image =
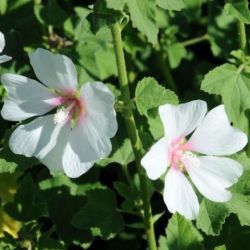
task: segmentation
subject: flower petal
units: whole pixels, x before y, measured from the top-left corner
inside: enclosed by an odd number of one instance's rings
[[[63,157],[65,148],[68,141],[69,135],[71,131],[70,123],[66,123],[61,126],[57,136],[56,136],[54,141],[53,148],[50,147],[50,150],[44,150],[40,152],[37,156],[42,163],[46,166],[48,167],[51,172],[56,172],[63,171]]]
[[[1,55],[0,58],[0,64],[10,60],[12,59],[12,57],[5,55]]]
[[[6,74],[2,75],[1,80],[8,94],[4,101],[4,105],[1,114],[5,120],[18,121],[26,119],[37,115],[41,115],[48,112],[56,106],[53,103],[54,95],[51,94],[45,86],[36,81],[23,76],[12,74]]]
[[[110,138],[114,136],[117,130],[117,126],[116,115],[114,108],[115,97],[109,89],[101,82],[94,82],[90,83],[87,83],[82,86],[81,91],[81,96],[86,107],[88,117],[100,132],[101,134]]]
[[[81,159],[80,155],[77,154],[72,148],[70,144],[67,144],[65,151],[63,155],[63,167],[66,175],[71,178],[76,178],[87,172],[94,164],[94,162],[82,162]]]
[[[141,164],[145,169],[149,178],[153,180],[155,180],[159,178],[167,169],[167,168],[170,163],[168,156],[169,141],[168,141],[166,137],[162,137],[159,141],[155,143],[147,153],[141,160]]]
[[[5,46],[5,40],[4,36],[2,32],[0,32],[0,54],[2,52]]]
[[[164,200],[169,211],[172,213],[178,212],[186,218],[191,220],[195,219],[198,213],[199,209],[199,205],[197,197],[190,183],[185,176],[181,171],[177,171],[174,169],[170,169],[166,176],[165,182],[164,195]]]
[[[74,151],[76,155],[78,155],[80,162],[90,162],[98,160],[110,154],[112,146],[111,145],[110,139],[102,135],[100,130],[94,125],[90,119],[85,119],[85,121],[79,124],[74,128],[72,130],[70,134],[68,143],[67,143],[65,151],[65,155],[68,153],[67,150]]]
[[[198,126],[205,115],[207,111],[207,106],[206,102],[199,100],[195,100],[197,101],[192,101],[184,104],[176,105],[166,104],[159,107],[159,112],[161,120],[162,120],[165,132],[165,136],[167,136],[171,139],[178,139],[184,137],[189,134]]]
[[[229,121],[225,112],[224,105],[220,105],[209,112],[208,113],[190,138],[189,143],[191,149],[200,153],[211,155],[229,155],[237,152],[244,148],[248,141],[247,137],[243,132],[238,129],[231,126]]]
[[[58,54],[54,54],[46,50],[39,48],[34,52],[29,55],[30,61],[33,68],[38,79],[43,83],[49,87],[57,89],[68,90],[76,89],[77,85],[77,74],[76,69],[71,59],[63,55]]]
[[[61,128],[61,125],[55,125],[53,119],[53,115],[46,115],[48,116],[40,117],[35,119],[31,122],[20,126],[13,132],[10,138],[9,143],[10,148],[14,153],[19,154],[25,155],[27,157],[34,156],[38,156],[46,154],[53,148],[56,142],[56,139]]]
[[[188,166],[186,168],[193,182],[199,191],[207,198],[213,201],[218,202],[224,202],[230,200],[231,194],[226,188],[232,186],[238,179],[241,175],[243,170],[241,165],[236,161],[229,158],[208,156],[202,156],[204,157],[199,157],[200,161],[200,167]]]

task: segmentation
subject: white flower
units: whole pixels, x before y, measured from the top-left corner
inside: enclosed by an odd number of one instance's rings
[[[77,75],[75,67],[71,60],[67,57],[62,55],[56,55],[43,49],[38,49],[30,55],[30,61],[37,77],[43,84],[23,76],[12,74],[4,74],[1,79],[4,86],[8,93],[7,97],[4,101],[4,105],[1,113],[4,119],[12,121],[21,121],[31,117],[43,115],[55,109],[57,110],[55,114],[52,112],[44,116],[39,117],[28,123],[20,126],[12,133],[9,143],[11,149],[14,153],[24,155],[28,157],[35,156],[53,172],[59,171],[63,171],[71,178],[77,177],[89,170],[93,165],[95,161],[107,156],[111,151],[111,145],[110,138],[114,136],[117,130],[117,124],[114,106],[115,97],[106,86],[100,82],[85,83],[78,92],[77,87]]]
[[[4,36],[2,32],[0,32],[0,53],[2,52],[5,46],[5,40]],[[3,63],[12,59],[12,57],[5,55],[1,55],[0,58],[0,63]]]
[[[232,127],[226,115],[223,105],[218,106],[206,114],[207,110],[207,104],[203,101],[198,100],[176,106],[167,104],[159,107],[159,114],[164,126],[165,136],[155,143],[141,161],[142,166],[146,169],[147,174],[150,179],[154,180],[158,178],[169,168],[165,178],[164,199],[169,211],[173,213],[178,212],[189,219],[195,219],[199,210],[199,205],[197,197],[189,181],[185,175],[188,174],[191,180],[202,195],[215,202],[223,202],[228,201],[231,197],[231,193],[227,189],[236,182],[242,173],[242,167],[237,161],[224,157],[217,157],[235,153],[241,150],[247,143],[247,136],[238,129]],[[194,131],[189,139],[184,138],[188,135]],[[196,155],[194,152],[200,153]],[[209,156],[199,155],[204,154]]]

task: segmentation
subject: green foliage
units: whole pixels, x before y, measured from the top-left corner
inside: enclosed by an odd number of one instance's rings
[[[79,85],[89,81],[104,81],[116,97],[115,105],[118,123],[118,131],[112,139],[112,152],[106,157],[97,162],[93,168],[79,178],[71,179],[60,173],[52,174],[36,159],[13,154],[8,147],[8,138],[15,125],[0,118],[0,249],[54,249],[108,249],[131,250],[146,249],[144,225],[142,219],[143,209],[140,190],[138,169],[135,163],[135,158],[122,114],[128,108],[121,100],[121,92],[119,88],[116,61],[110,28],[116,21],[121,24],[123,42],[132,107],[139,136],[142,144],[140,150],[145,153],[163,134],[163,127],[158,112],[158,107],[167,103],[176,104],[198,99],[207,100],[209,109],[224,103],[228,116],[235,126],[249,133],[250,86],[249,29],[250,19],[249,4],[247,0],[214,1],[190,0],[94,0],[82,1],[0,0],[0,30],[5,34],[6,46],[2,53],[13,57],[12,61],[0,64],[0,75],[7,73],[21,74],[34,79],[36,78],[29,62],[28,53],[39,47],[69,56],[77,67]],[[196,221],[188,221],[178,214],[170,215],[162,198],[163,179],[152,182],[148,180],[149,196],[151,200],[154,226],[159,250],[231,250],[248,249],[250,244],[250,217],[250,161],[247,149],[232,157],[244,165],[244,173],[231,189],[233,198],[225,203],[216,203],[199,196],[200,210]],[[239,21],[245,23],[247,46],[246,52],[240,49]],[[6,92],[1,84],[0,89],[1,109]],[[166,235],[161,235],[166,226]]]
[[[61,9],[56,0],[49,0],[46,6],[44,6],[40,4],[35,4],[34,8],[34,12],[37,18],[41,24],[45,25],[60,26],[65,21],[67,17],[67,13],[62,9]]]
[[[248,24],[250,23],[250,12],[248,6],[248,1],[246,0],[232,0],[228,3],[226,3],[225,8],[225,10],[228,14],[233,16],[238,19],[238,20]]]
[[[165,242],[166,242],[168,249],[185,250],[199,250],[203,249],[202,243],[203,239],[202,235],[199,232],[194,226],[191,221],[186,220],[185,218],[180,215],[176,213],[169,221],[169,223],[167,227],[166,232],[167,237]],[[164,243],[162,241],[161,245]],[[164,249],[162,246],[162,249]]]
[[[248,97],[250,93],[249,88],[250,90],[250,80],[249,73],[243,71],[244,65],[237,68],[235,65],[229,64],[225,64],[215,68],[207,74],[205,76],[204,80],[202,81],[202,85],[201,89],[211,94],[221,95],[223,103],[225,104],[225,108],[228,115],[231,120],[237,126],[240,119],[241,113],[250,108],[250,100]]]
[[[147,77],[138,82],[135,94],[135,100],[139,113],[146,116],[148,120],[149,129],[153,137],[156,139],[160,138],[163,134],[163,127],[159,117],[157,108],[161,105],[168,103],[171,104],[178,104],[178,98],[173,91],[164,88],[163,86],[159,85],[155,79],[151,77]]]
[[[9,148],[10,147],[4,147],[4,148],[0,150],[0,173],[5,173],[9,172],[10,173],[14,173],[17,168],[27,168],[27,167],[32,165],[32,164],[37,161],[33,158],[27,158],[23,156],[19,155],[15,155],[14,152],[13,154]]]
[[[113,237],[123,229],[124,225],[123,219],[120,213],[116,211],[117,206],[117,202],[114,194],[112,191],[105,189],[101,189],[99,190],[89,191],[87,194],[87,201],[86,205],[81,208],[74,216],[72,221],[73,225],[79,228],[87,229],[90,228],[95,236],[100,236],[104,239],[107,239]]]
[[[156,0],[157,4],[162,8],[164,9],[171,10],[179,11],[185,7],[185,4],[183,0]]]
[[[158,84],[156,80],[151,77],[147,77],[138,82],[135,95],[135,99],[138,110],[140,114],[144,115],[148,115],[148,112],[152,109],[159,107],[159,106],[167,103],[176,104],[178,103],[178,99],[176,95],[171,91],[166,89],[162,86]]]
[[[158,28],[156,24],[155,25],[155,20],[156,4],[154,0],[150,0],[146,1],[142,0],[121,0],[117,1],[111,0],[107,0],[107,5],[109,8],[121,10],[123,9],[125,5],[129,8],[128,9],[132,23],[133,26],[137,29],[143,34],[145,35],[150,43],[155,44],[157,43]]]

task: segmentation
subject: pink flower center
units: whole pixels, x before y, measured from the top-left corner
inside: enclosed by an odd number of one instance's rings
[[[179,171],[183,171],[190,166],[198,166],[200,165],[200,161],[196,155],[190,151],[191,147],[189,142],[186,142],[186,139],[182,137],[172,141],[170,146],[169,155],[170,163],[170,167],[174,169]]]
[[[64,93],[59,92],[57,97],[55,97],[54,101],[54,105],[58,107],[57,113],[56,114],[54,118],[55,123],[60,123],[64,121],[68,121],[72,123],[74,123],[74,127],[76,125],[85,118],[86,114],[86,110],[83,99],[82,99],[76,91],[69,90],[67,91],[62,92]]]

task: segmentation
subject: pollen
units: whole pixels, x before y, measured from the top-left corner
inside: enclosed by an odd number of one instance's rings
[[[55,124],[60,124],[66,121],[67,117],[68,119],[69,112],[64,109],[66,108],[61,107],[63,108],[58,109],[53,119]]]
[[[193,153],[189,151],[185,151],[182,155],[181,157],[181,161],[185,166],[189,166],[198,167],[200,166],[200,159]]]

